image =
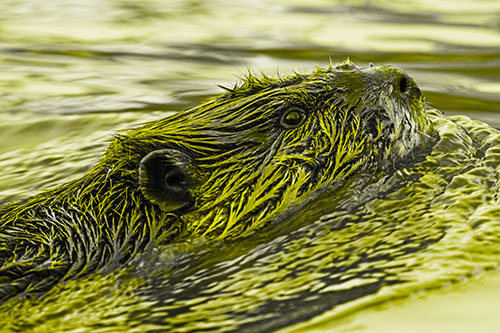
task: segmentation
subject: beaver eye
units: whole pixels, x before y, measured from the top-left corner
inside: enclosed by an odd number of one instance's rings
[[[301,125],[302,125],[305,120],[305,114],[301,109],[295,108],[290,108],[282,115],[281,120],[281,125],[285,127],[286,128],[295,128]]]

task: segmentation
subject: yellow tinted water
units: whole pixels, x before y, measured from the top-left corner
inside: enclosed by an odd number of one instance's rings
[[[449,114],[465,114],[500,128],[500,4],[496,1],[277,1],[116,1],[94,0],[79,4],[57,0],[48,2],[11,0],[0,5],[0,201],[23,197],[78,177],[96,161],[114,131],[159,118],[197,104],[207,97],[222,91],[215,84],[230,86],[250,68],[254,72],[278,73],[302,72],[350,57],[356,64],[383,63],[396,65],[414,76],[429,103]],[[349,203],[336,196],[325,202],[345,210],[333,217],[313,206],[297,223],[306,229],[284,230],[284,234],[233,244],[214,245],[207,253],[200,253],[200,245],[164,249],[138,271],[124,269],[107,275],[95,275],[60,286],[39,300],[13,301],[3,306],[0,317],[5,329],[15,331],[143,331],[166,330],[188,331],[212,328],[257,331],[289,326],[291,331],[315,330],[408,331],[493,328],[497,320],[492,310],[498,285],[497,217],[495,193],[498,176],[495,168],[484,170],[473,150],[480,150],[479,141],[460,146],[460,139],[450,136],[454,149],[444,149],[429,164],[455,160],[463,164],[438,173],[428,169],[424,180],[407,188],[415,192],[400,192],[397,200],[379,200],[348,213]],[[459,175],[453,188],[443,189],[451,178]],[[416,252],[402,253],[413,245]],[[492,150],[491,165],[497,163]],[[362,215],[362,223],[353,223]]]

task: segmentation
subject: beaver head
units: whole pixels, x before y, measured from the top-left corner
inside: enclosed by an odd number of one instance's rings
[[[171,241],[179,237],[234,238],[243,236],[284,215],[290,207],[296,207],[312,195],[338,183],[342,180],[369,168],[382,172],[404,159],[432,133],[432,127],[425,113],[423,97],[415,82],[403,72],[388,66],[358,68],[348,61],[338,66],[319,70],[307,75],[298,74],[278,79],[248,76],[241,86],[230,89],[224,94],[192,109],[143,126],[115,138],[99,162],[80,179],[27,199],[0,207],[0,300],[23,291],[44,291],[60,279],[79,276],[106,266],[111,262],[122,264],[151,244]]]
[[[424,140],[431,131],[431,126],[425,115],[423,97],[415,82],[403,72],[387,66],[359,68],[348,61],[334,68],[318,69],[310,75],[296,75],[279,79],[247,77],[242,86],[228,90],[225,94],[189,111],[146,125],[118,138],[108,150],[104,162],[112,167],[123,164],[124,156],[132,157],[125,169],[131,172],[146,200],[177,216],[177,225],[187,236],[200,235],[211,238],[232,238],[241,236],[264,225],[314,193],[364,168],[376,166],[380,171],[402,159]]]

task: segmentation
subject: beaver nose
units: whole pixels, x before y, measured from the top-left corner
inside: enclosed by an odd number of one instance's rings
[[[409,76],[405,74],[400,74],[402,75],[398,75],[395,79],[394,85],[396,89],[398,89],[401,94],[405,94],[412,93],[416,94],[419,98],[422,94],[421,91],[415,83],[411,80]]]
[[[409,86],[411,83],[409,77],[406,75],[404,75],[399,78],[399,84],[396,86],[399,87],[399,91],[402,93],[404,93],[408,90]]]

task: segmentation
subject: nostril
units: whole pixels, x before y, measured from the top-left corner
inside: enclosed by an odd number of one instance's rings
[[[416,91],[416,95],[419,97],[422,97],[422,93],[420,89],[418,88],[416,88],[415,91]]]
[[[404,75],[405,76],[402,76],[399,82],[399,89],[401,93],[405,93],[408,89],[410,84],[410,80],[408,76]]]

